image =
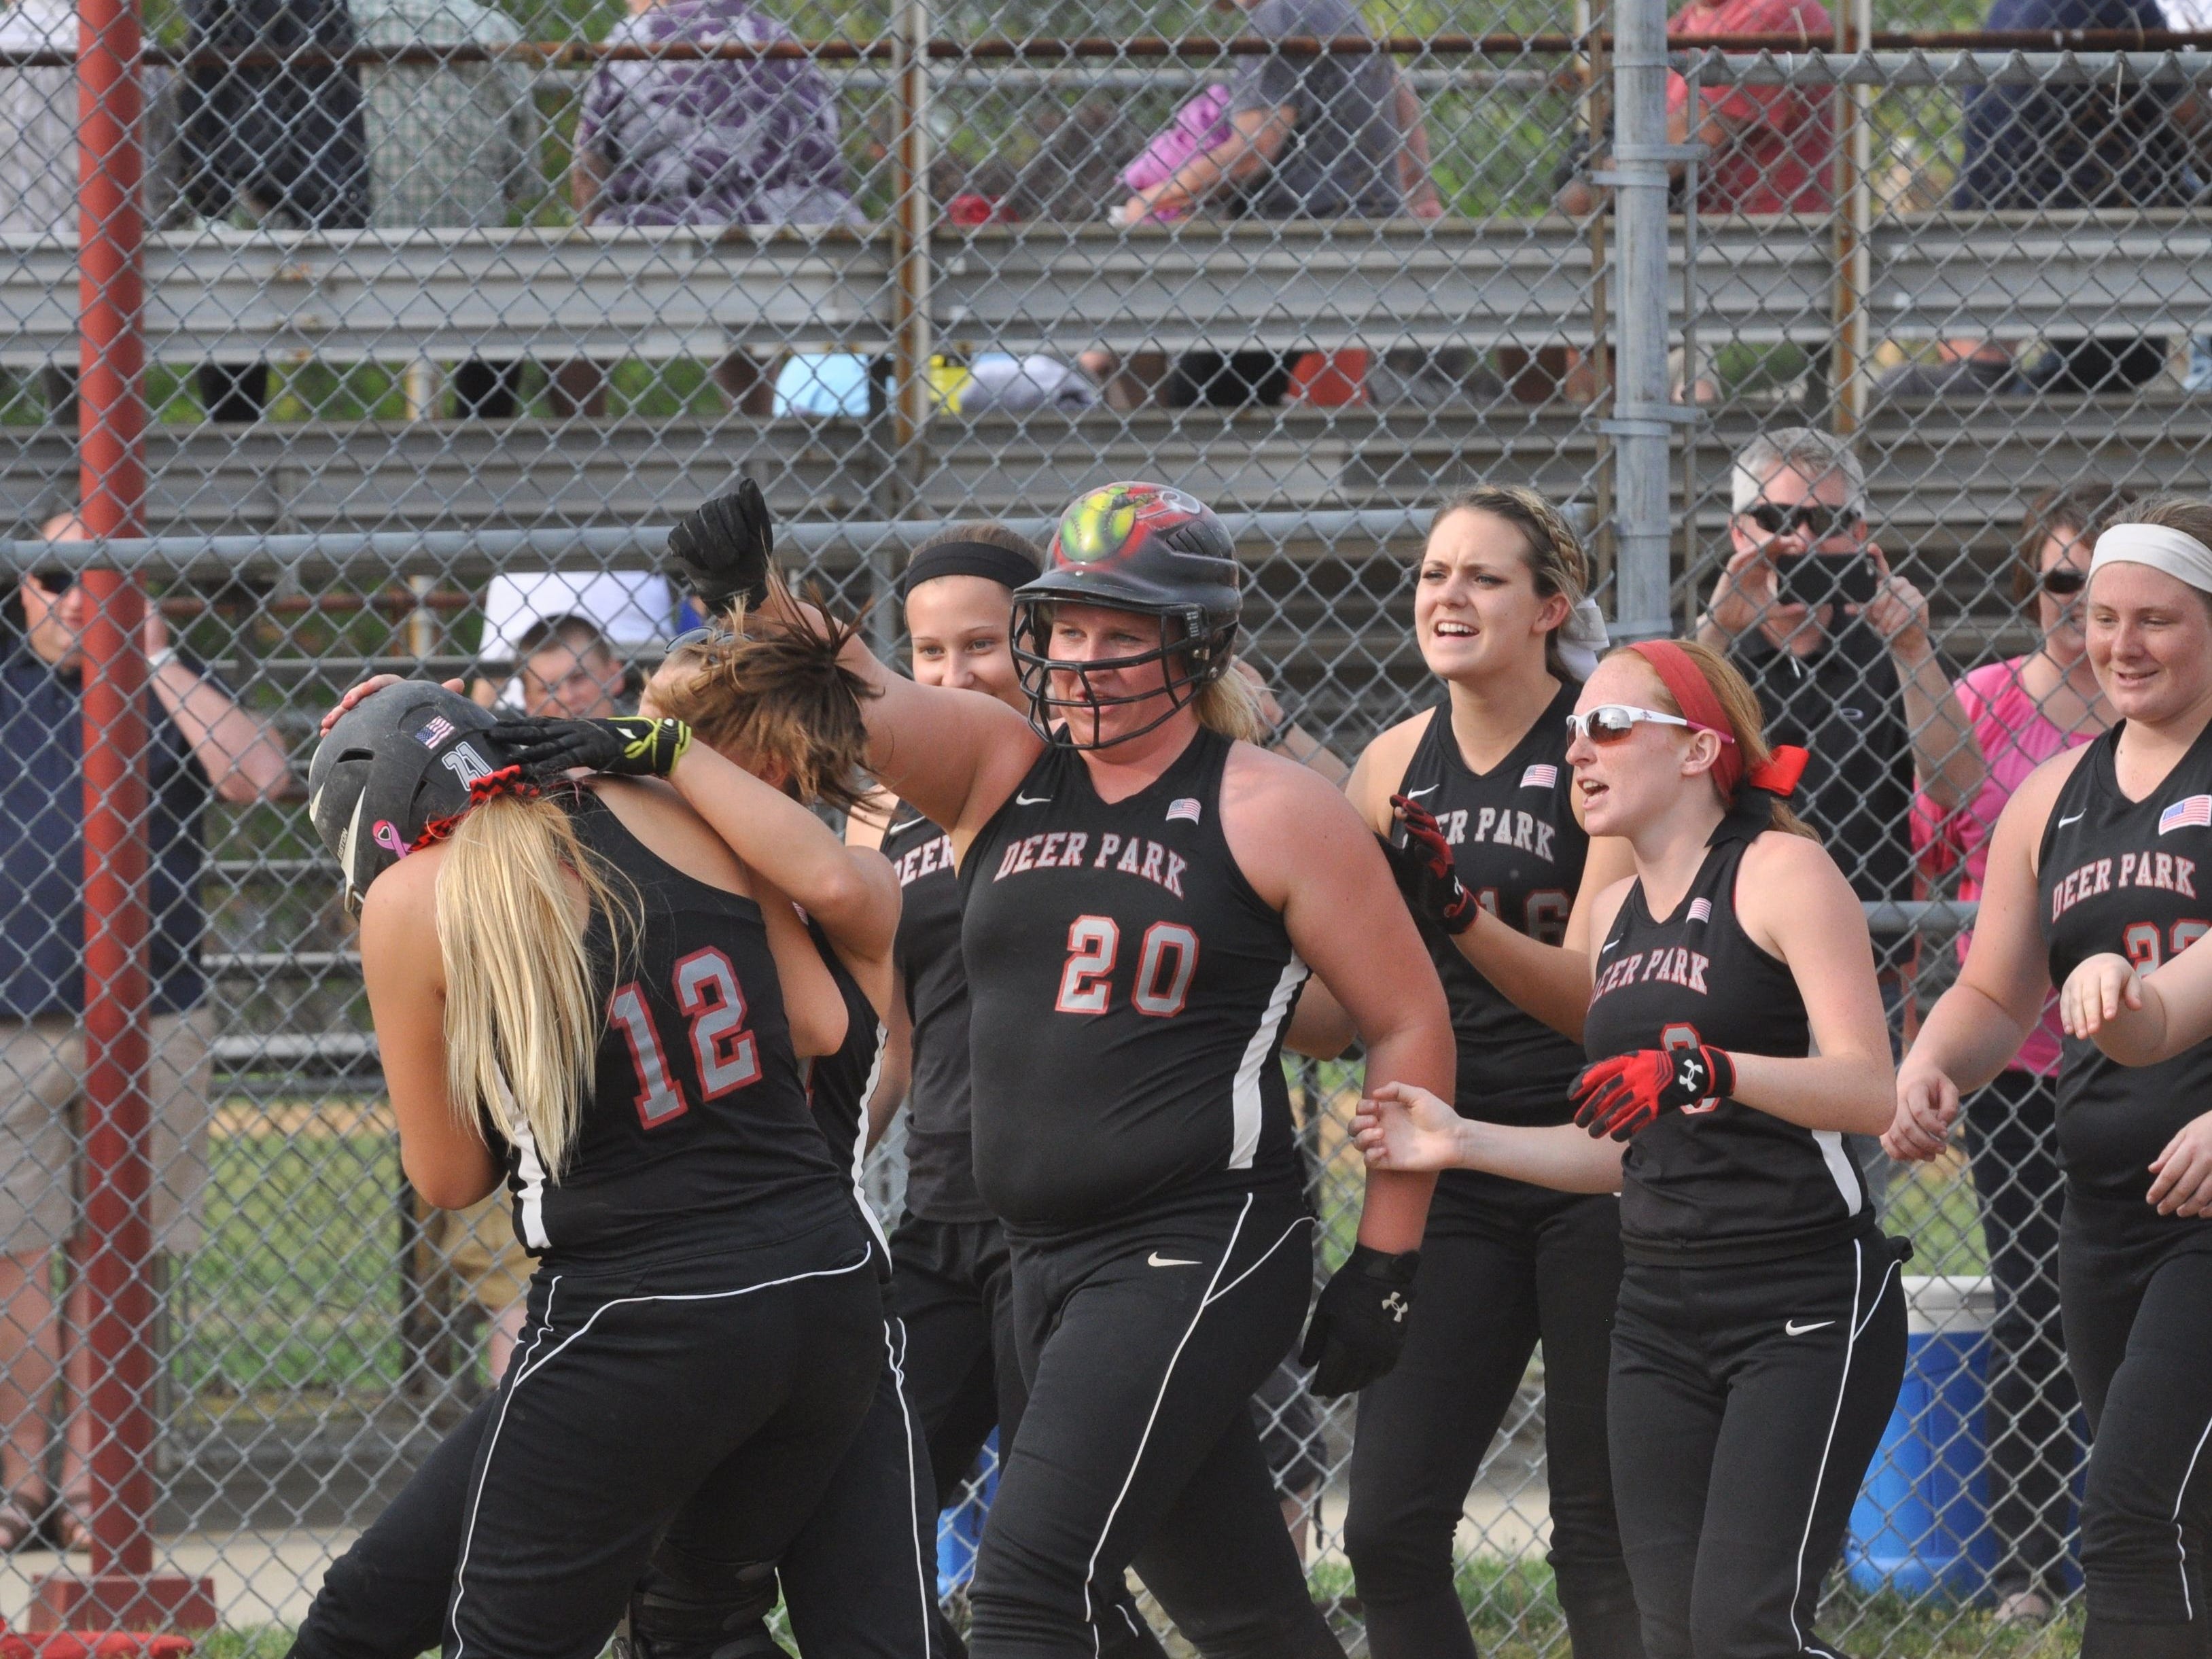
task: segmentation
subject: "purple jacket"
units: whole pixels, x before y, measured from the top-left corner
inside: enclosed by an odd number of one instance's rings
[[[677,62],[607,61],[592,76],[580,119],[577,143],[595,151],[606,167],[597,211],[604,222],[631,225],[816,224],[858,222],[840,145],[834,93],[818,67],[802,59]],[[606,39],[622,44],[773,42],[793,38],[783,25],[739,0],[663,0],[617,23]]]

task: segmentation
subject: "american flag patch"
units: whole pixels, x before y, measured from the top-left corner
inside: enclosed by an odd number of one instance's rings
[[[1558,767],[1552,763],[1540,763],[1529,765],[1524,772],[1519,787],[1555,788],[1558,781]]]
[[[1692,922],[1711,922],[1712,913],[1711,902],[1709,898],[1700,896],[1692,900],[1687,909],[1687,920]]]
[[[427,749],[434,749],[454,735],[455,728],[448,720],[442,716],[435,716],[422,728],[415,734],[416,740]]]
[[[1172,822],[1179,820],[1196,824],[1200,820],[1200,803],[1194,798],[1179,798],[1168,805],[1165,814],[1166,821]]]
[[[2185,798],[2164,808],[2159,817],[2159,832],[2161,836],[2173,830],[2192,827],[2212,827],[2212,794],[2198,794]]]

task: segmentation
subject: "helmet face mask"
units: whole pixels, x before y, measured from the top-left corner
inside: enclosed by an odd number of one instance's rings
[[[1030,706],[1030,725],[1048,741],[1085,750],[1104,748],[1147,734],[1170,720],[1230,665],[1241,613],[1241,574],[1225,526],[1193,496],[1164,485],[1128,481],[1110,484],[1077,498],[1063,514],[1044,573],[1016,592],[1010,642]],[[1158,642],[1153,648],[1109,658],[1061,659],[1051,654],[1054,617],[1060,605],[1090,607],[1154,618]],[[1136,691],[1103,691],[1093,677],[1123,673],[1160,663],[1159,681]],[[1158,702],[1158,713],[1146,722],[1106,735],[1104,712]],[[1054,677],[1073,685],[1074,696],[1055,695]]]
[[[1079,749],[1103,749],[1150,733],[1193,702],[1200,689],[1219,675],[1230,659],[1234,629],[1207,634],[1193,631],[1203,623],[1188,614],[1131,612],[1155,619],[1160,644],[1152,649],[1109,658],[1068,659],[1054,657],[1050,650],[1055,604],[1047,599],[1017,602],[1009,637],[1023,688],[1030,702],[1032,726],[1052,741]],[[1092,676],[1124,673],[1155,664],[1163,665],[1159,682],[1131,692],[1108,692],[1097,686]],[[1104,711],[1157,702],[1161,705],[1155,716],[1142,724],[1104,736],[1101,729]],[[1054,696],[1054,678],[1073,681],[1075,696]]]

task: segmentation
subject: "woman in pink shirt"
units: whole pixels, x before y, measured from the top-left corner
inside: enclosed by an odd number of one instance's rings
[[[2063,1354],[2054,1267],[2063,1188],[2054,1132],[2060,1040],[2055,996],[2009,1067],[1966,1106],[1963,1133],[1980,1202],[1991,1273],[2000,1291],[1985,1421],[1990,1522],[2002,1553],[1993,1580],[1999,1623],[2039,1622],[2050,1616],[2062,1589],[2071,1477],[2080,1458],[2075,1394]],[[1992,830],[2010,794],[2043,760],[2102,733],[2110,720],[2086,655],[2081,605],[2095,530],[2133,494],[2094,479],[2039,495],[2023,520],[2014,569],[2014,597],[2025,606],[2032,596],[2041,641],[2033,653],[1972,669],[1955,688],[1988,767],[1987,782],[1972,799],[1948,815],[1923,795],[1915,801],[1913,837],[1923,871],[1933,878],[1960,868],[1959,898],[1978,897]],[[1962,933],[1957,945],[1962,961],[1971,936]]]

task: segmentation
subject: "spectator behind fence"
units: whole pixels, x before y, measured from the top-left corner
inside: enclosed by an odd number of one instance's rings
[[[1226,210],[1265,219],[1439,216],[1444,209],[1429,173],[1430,151],[1419,101],[1410,82],[1380,52],[1294,54],[1279,51],[1233,59],[1219,138],[1123,203],[1115,217],[1125,225],[1178,219],[1212,202],[1225,203]],[[1149,401],[1163,379],[1169,407],[1280,403],[1299,353],[1272,349],[1186,352],[1170,367],[1165,353],[1134,353],[1125,371],[1117,353],[1098,349],[1082,354],[1081,366],[1108,387],[1115,406],[1127,408]],[[1248,8],[1251,32],[1267,41],[1367,35],[1366,24],[1351,0],[1238,0]]]
[[[77,1236],[82,1144],[84,912],[82,634],[91,609],[73,574],[59,568],[27,574],[0,609],[0,738],[9,761],[0,780],[0,820],[8,825],[9,850],[0,860],[0,1548],[14,1548],[42,1527],[49,1540],[72,1545],[82,1533],[83,1509],[55,1506],[49,1485],[50,1410],[64,1358],[52,1292],[53,1254]],[[152,1121],[146,1147],[151,1182],[148,1212],[156,1253],[188,1255],[200,1243],[214,1020],[201,963],[205,810],[214,799],[240,804],[273,799],[288,791],[291,774],[279,738],[169,641],[158,612],[148,616],[142,641],[149,659],[146,753],[149,996],[145,1091]],[[72,1419],[69,1485],[81,1478],[89,1423]],[[50,541],[83,540],[82,524],[65,514],[44,526]],[[81,1401],[89,1377],[89,1356],[70,1354],[70,1392]],[[84,1298],[72,1297],[71,1326],[84,1330]]]
[[[1913,867],[1908,830],[1916,789],[1943,811],[1974,799],[1986,775],[1972,731],[1930,639],[1928,600],[1893,571],[1869,534],[1863,471],[1847,442],[1809,428],[1788,428],[1758,436],[1734,458],[1729,557],[1696,629],[1699,642],[1728,653],[1759,694],[1771,740],[1808,747],[1813,757],[1793,805],[1823,837],[1863,901],[1903,901],[1913,896]],[[1881,956],[1881,984],[1897,1036],[1906,1012],[1912,935],[1891,933]]]
[[[78,234],[77,76],[71,62],[0,68],[0,234],[76,242]],[[174,79],[167,68],[148,65],[142,70],[145,114],[140,133],[145,167],[141,210],[149,225],[156,225],[174,209]],[[78,46],[77,9],[67,0],[15,0],[0,6],[0,52],[49,52],[73,59]],[[49,417],[58,424],[74,426],[78,365],[73,353],[68,362],[50,363],[39,373]]]
[[[2071,1482],[2081,1453],[2072,1419],[2078,1406],[2060,1334],[2057,1257],[2063,1186],[2055,1129],[2060,1041],[2054,995],[2017,1055],[1993,1083],[1965,1103],[1965,1138],[1980,1205],[1990,1268],[1999,1294],[1984,1428],[1990,1517],[2000,1553],[1993,1579],[1999,1622],[2041,1622],[2063,1595]],[[2039,494],[2024,518],[2013,565],[2014,601],[2033,604],[2039,644],[2027,655],[1981,665],[1960,680],[1957,693],[1988,767],[1986,782],[1964,805],[1944,808],[1924,794],[1915,803],[1914,833],[1923,867],[1932,878],[1960,870],[1959,898],[1978,900],[1993,828],[2005,803],[2033,769],[2054,754],[2093,740],[2112,720],[2087,654],[2081,608],[2094,533],[2133,494],[2095,480]],[[1963,963],[1972,936],[1964,932],[1956,947]]]
[[[592,73],[579,120],[571,183],[580,222],[636,226],[835,225],[860,223],[841,143],[835,91],[819,68],[805,59],[761,58],[696,61],[605,61]],[[794,38],[785,25],[742,0],[629,0],[630,12],[608,32],[609,45],[646,46],[783,42]],[[749,353],[732,352],[717,365],[714,377],[740,412],[764,416],[773,410],[774,374]],[[596,365],[570,362],[556,374],[556,407],[566,412],[604,413],[605,375]]]
[[[1965,157],[1951,202],[1960,211],[2153,208],[2186,205],[2197,198],[2186,140],[2176,122],[2179,104],[2172,89],[2132,78],[2123,86],[2094,77],[2047,85],[2003,84],[1982,87],[1965,96]],[[1958,338],[1942,343],[1937,364],[1908,364],[1885,375],[1877,390],[1884,397],[1977,399],[2002,393],[2123,392],[2154,380],[2166,367],[2168,341],[2124,334],[2050,337],[2041,355],[2023,365],[2000,341]],[[2156,0],[1994,0],[1985,24],[1989,29],[2045,33],[2063,30],[2160,30],[2167,24]]]
[[[370,223],[379,228],[499,227],[537,200],[544,185],[538,160],[540,130],[529,73],[518,63],[460,58],[433,63],[391,62],[365,65],[362,70],[373,202]],[[362,42],[371,47],[502,48],[520,43],[521,30],[504,13],[475,0],[351,0]],[[457,415],[508,418],[520,408],[520,362],[471,359],[455,366],[453,380]]]
[[[361,229],[369,220],[370,184],[360,73],[342,60],[358,43],[345,0],[184,0],[187,48],[228,60],[295,58],[293,62],[227,62],[190,69],[184,76],[179,118],[181,188],[187,204],[210,220],[236,220],[289,230]],[[207,418],[222,423],[258,420],[268,402],[269,365],[265,362],[203,364],[195,379]]]
[[[1709,150],[1697,174],[1698,213],[1717,216],[1829,213],[1833,207],[1834,106],[1826,92],[1730,83],[1699,85],[1698,112],[1692,112],[1689,80],[1674,72],[1668,76],[1668,135],[1669,144],[1704,143]],[[1668,21],[1669,35],[1707,39],[1747,33],[1797,34],[1814,46],[1833,40],[1833,21],[1817,0],[1692,0]],[[1717,400],[1720,390],[1702,350],[1695,362],[1678,351],[1672,364],[1678,397],[1705,404]],[[1501,356],[1502,367],[1539,388],[1566,382],[1571,360],[1563,348],[1551,348],[1549,361],[1540,355],[1534,377],[1521,372],[1525,355]],[[1559,210],[1579,217],[1595,210],[1598,196],[1586,172],[1578,166],[1557,193]],[[1670,204],[1680,193],[1686,164],[1670,161]]]
[[[605,648],[605,661],[594,661],[585,672],[590,677],[602,676],[611,664],[616,696],[632,696],[623,665],[624,657],[643,652],[658,655],[682,622],[668,579],[657,572],[618,570],[503,574],[494,577],[483,598],[484,625],[477,654],[484,673],[471,692],[480,701],[517,708],[535,693],[511,677],[542,644],[550,629],[572,620],[588,629]],[[596,695],[580,685],[571,694],[590,700]]]

